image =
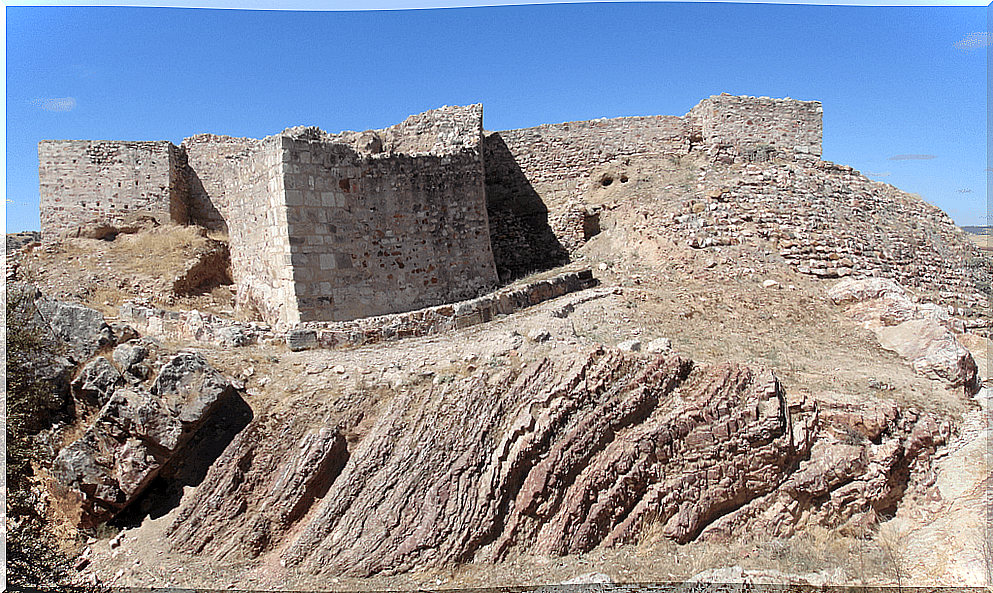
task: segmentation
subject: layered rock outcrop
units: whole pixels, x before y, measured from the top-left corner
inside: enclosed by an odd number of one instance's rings
[[[889,509],[904,493],[907,473],[947,437],[948,429],[931,417],[882,401],[866,408],[843,401],[790,400],[771,372],[735,365],[700,366],[679,355],[648,357],[598,347],[491,374],[484,371],[427,390],[403,389],[374,406],[359,406],[333,422],[316,422],[298,413],[256,417],[215,463],[194,495],[186,498],[166,533],[173,549],[232,562],[275,554],[282,564],[310,572],[367,576],[475,560],[498,561],[519,552],[567,555],[600,546],[636,542],[652,531],[678,542],[740,534],[761,527],[784,533],[815,523],[834,527],[856,519],[866,521]]]

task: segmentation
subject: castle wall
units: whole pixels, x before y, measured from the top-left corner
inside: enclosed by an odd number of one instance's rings
[[[497,161],[487,164],[490,169],[519,167],[549,209],[553,210],[573,200],[584,191],[597,169],[619,158],[650,154],[686,154],[690,151],[693,129],[683,118],[675,116],[647,116],[573,122],[497,132],[507,148],[503,162]],[[513,163],[506,162],[507,155],[513,159]]]
[[[729,157],[743,156],[759,147],[767,146],[781,152],[820,157],[822,142],[822,118],[823,110],[820,102],[724,95],[715,95],[700,102],[687,116],[701,130],[703,143],[715,152],[723,147],[734,148]]]
[[[277,135],[258,142],[254,149],[231,161],[230,177],[223,181],[228,190],[226,207],[232,272],[237,290],[237,303],[239,308],[257,311],[264,320],[271,323],[294,324],[301,322],[294,289],[294,280],[287,220],[287,207],[284,197],[284,153],[282,139]]]
[[[474,297],[498,283],[497,272],[504,281],[567,260],[569,254],[597,230],[595,216],[584,207],[583,197],[595,182],[605,184],[609,169],[631,157],[687,154],[702,147],[715,158],[757,162],[776,152],[816,159],[821,150],[821,112],[820,103],[720,95],[706,99],[685,116],[632,117],[575,122],[482,134],[482,106],[446,107],[418,114],[388,129],[330,135],[316,128],[293,128],[263,140],[202,134],[186,139],[180,149],[167,142],[42,142],[39,146],[43,233],[52,238],[90,224],[126,225],[138,212],[228,232],[239,307],[256,310],[267,322],[290,325],[310,321],[341,321],[417,309]]]
[[[579,246],[583,240],[584,214],[576,206],[585,192],[608,165],[621,159],[647,155],[687,155],[698,135],[686,119],[674,116],[648,116],[573,122],[488,133],[486,140],[487,196],[493,247],[497,264],[503,279],[516,277],[568,260],[567,252]]]
[[[184,170],[188,188],[189,213],[191,221],[210,229],[228,232],[227,222],[229,195],[235,187],[232,181],[235,175],[234,168],[236,164],[259,146],[260,141],[256,139],[224,136],[209,134],[198,134],[184,140],[181,146],[187,160],[188,167]]]
[[[402,124],[377,133],[379,142],[363,144],[363,150],[343,142],[283,137],[288,233],[301,321],[344,321],[368,316],[402,312],[473,297],[497,284],[487,224],[484,171],[480,146],[481,110],[474,107],[435,112],[431,126]],[[396,153],[397,148],[414,154]]]
[[[41,141],[38,147],[39,155],[40,209],[43,240],[54,240],[63,235],[77,232],[80,228],[92,225],[107,224],[119,227],[128,225],[140,214],[149,214],[161,220],[185,223],[187,219],[185,203],[182,195],[181,158],[179,149],[169,142],[77,141]]]

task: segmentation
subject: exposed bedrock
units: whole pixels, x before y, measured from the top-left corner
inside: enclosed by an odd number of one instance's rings
[[[848,315],[875,333],[880,345],[885,349],[895,352],[905,359],[917,374],[945,383],[949,387],[963,388],[967,395],[974,396],[982,387],[982,380],[978,373],[978,366],[970,351],[957,340],[955,332],[962,333],[961,321],[951,316],[946,308],[930,303],[917,303],[909,296],[904,288],[892,280],[881,278],[845,279],[835,285],[827,294],[835,304],[845,306]]]
[[[680,356],[643,357],[598,347],[490,375],[483,372],[424,391],[398,391],[369,415],[335,424],[315,421],[313,414],[258,416],[229,446],[194,494],[186,498],[167,534],[173,548],[233,562],[272,553],[284,564],[315,573],[363,576],[473,560],[498,561],[515,552],[562,554],[585,552],[597,546],[636,542],[649,530],[678,542],[745,532],[761,524],[784,533],[811,522],[837,526],[871,506],[885,512],[902,495],[910,468],[942,442],[948,430],[929,417],[903,411],[887,401],[867,409],[848,401],[790,401],[771,372],[734,365],[699,366]]]
[[[116,382],[100,382],[106,389],[93,388],[107,396],[97,418],[80,439],[66,447],[56,457],[53,470],[57,494],[75,504],[77,525],[89,527],[113,518],[138,497],[167,464],[183,453],[185,446],[211,415],[234,391],[229,381],[210,366],[201,355],[193,353],[180,353],[164,364],[149,390],[140,386],[112,388],[122,382],[118,373]]]

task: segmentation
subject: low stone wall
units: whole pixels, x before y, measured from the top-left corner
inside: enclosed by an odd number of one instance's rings
[[[509,287],[482,297],[458,303],[442,305],[404,313],[370,317],[347,322],[323,322],[307,323],[287,333],[287,343],[291,350],[299,350],[320,348],[331,349],[349,346],[356,346],[404,338],[422,336],[471,326],[487,322],[499,315],[505,315],[536,304],[573,292],[590,288],[599,284],[589,269],[566,273],[551,278],[516,287]]]
[[[127,302],[119,308],[120,320],[130,325],[142,335],[150,335],[161,338],[197,342],[219,346],[232,347],[276,342],[277,336],[267,324],[238,322],[195,310],[183,312],[165,310],[133,302]]]
[[[267,324],[238,322],[195,310],[186,312],[168,311],[133,302],[125,303],[120,309],[120,320],[129,324],[140,333],[168,339],[192,341],[226,347],[268,344],[285,341],[291,350],[330,349],[422,336],[479,324],[569,293],[594,287],[599,283],[588,269],[558,275],[554,277],[520,286],[508,287],[480,298],[403,313],[379,316],[344,322],[311,322],[285,333],[277,333]]]

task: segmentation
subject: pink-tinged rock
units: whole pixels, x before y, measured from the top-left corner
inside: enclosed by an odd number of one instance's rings
[[[862,400],[861,413],[856,413],[854,399],[836,394],[818,397],[814,413],[816,438],[809,455],[787,479],[769,494],[751,501],[711,523],[701,532],[700,539],[728,542],[740,533],[760,531],[771,537],[788,537],[804,526],[817,525],[839,529],[850,535],[865,536],[882,515],[891,514],[906,490],[910,473],[928,462],[939,444],[944,443],[949,433],[949,427],[929,415],[899,409],[893,401],[869,397]],[[882,430],[866,430],[865,418],[881,419],[885,424]]]
[[[255,418],[210,470],[202,485],[183,504],[167,535],[174,549],[235,561],[278,549],[282,561],[311,572],[359,575],[401,572],[417,566],[445,565],[471,558],[498,560],[515,551],[560,554],[587,551],[599,545],[636,541],[654,520],[664,524],[666,536],[685,543],[716,518],[776,488],[808,453],[810,420],[789,412],[785,394],[773,374],[734,365],[698,367],[680,356],[646,357],[599,349],[538,361],[493,381],[482,372],[423,394],[399,393],[365,425],[364,436],[344,452],[330,434],[318,443],[313,435],[284,440],[270,437],[273,431],[308,435],[307,417],[291,418],[290,424],[263,417]]]
[[[917,317],[917,308],[911,299],[904,295],[888,294],[878,298],[859,302],[851,304],[847,310],[847,314],[867,329],[876,331],[884,327],[894,326]]]
[[[849,304],[887,297],[898,299],[906,296],[906,290],[895,281],[885,278],[872,277],[861,279],[847,278],[837,283],[828,293],[829,298],[837,305]]]
[[[882,347],[892,351],[907,359],[917,374],[942,381],[954,387],[963,387],[969,395],[973,395],[979,391],[981,384],[976,363],[968,349],[961,345],[949,330],[936,321],[928,319],[906,321],[896,326],[883,328],[876,333]]]

